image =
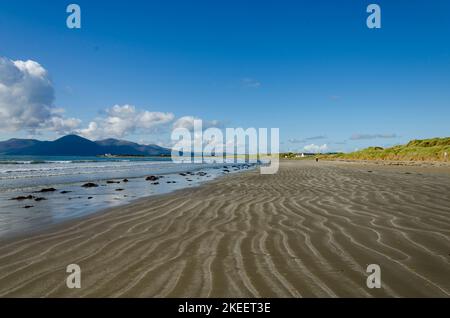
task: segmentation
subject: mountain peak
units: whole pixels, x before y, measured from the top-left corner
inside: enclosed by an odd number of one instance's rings
[[[85,138],[78,135],[73,134],[69,134],[71,135],[67,135],[59,138],[54,142],[67,142],[82,141],[86,141],[93,142],[88,139]]]

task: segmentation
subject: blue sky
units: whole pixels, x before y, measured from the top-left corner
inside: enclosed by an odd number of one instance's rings
[[[411,139],[450,135],[450,1],[359,1],[353,0],[331,1],[245,1],[241,0],[211,1],[73,1],[81,6],[82,28],[74,31],[66,27],[68,1],[17,1],[0,2],[0,57],[13,61],[36,61],[46,72],[52,88],[45,86],[46,94],[54,95],[51,107],[64,110],[64,114],[42,115],[76,119],[77,129],[98,138],[104,137],[110,119],[115,113],[133,111],[132,122],[121,126],[116,137],[143,142],[167,143],[170,129],[178,119],[196,117],[208,122],[216,120],[224,127],[279,127],[283,150],[303,151],[305,146],[325,146],[328,151],[348,151],[372,145],[387,146],[405,142]],[[13,126],[0,123],[1,139],[36,135],[42,139],[53,139],[63,132],[47,124],[32,130],[28,121],[24,124],[23,117]],[[371,3],[380,4],[382,12],[382,28],[375,30],[366,27],[366,6]],[[149,120],[159,120],[159,125],[136,124],[147,112]],[[86,130],[90,122],[95,122],[99,129]],[[9,95],[2,100],[4,104],[11,99]],[[3,122],[8,122],[6,115],[0,116]],[[132,124],[141,125],[137,130]]]

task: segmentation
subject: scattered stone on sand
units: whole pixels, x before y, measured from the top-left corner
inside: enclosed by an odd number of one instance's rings
[[[40,190],[35,192],[36,193],[40,193],[53,192],[57,190],[54,188],[44,188]]]
[[[34,199],[34,196],[30,195],[26,196],[20,196],[9,199],[11,200],[15,200],[19,201],[28,200]]]
[[[93,183],[89,182],[90,183],[86,183],[82,185],[82,187],[87,188],[98,187],[98,184]]]
[[[27,205],[22,208],[28,209],[33,207],[35,206]]]
[[[38,201],[48,200],[46,198],[42,197],[38,197],[34,199],[35,201],[40,202]]]
[[[109,180],[105,183],[110,184],[118,184],[121,182],[119,181],[115,181]]]
[[[114,190],[116,191],[124,191],[124,189],[120,188],[116,189]]]
[[[154,181],[159,180],[159,177],[157,176],[151,175],[153,176],[148,176],[146,179],[146,181]]]
[[[152,185],[158,185],[160,183],[158,182],[153,182]]]
[[[64,190],[64,191],[59,192],[62,194],[72,193],[71,192],[73,191],[68,191]]]
[[[91,196],[87,198],[89,199],[87,200],[93,199],[93,197]]]
[[[125,183],[130,181],[127,179],[123,179],[124,184]]]
[[[230,171],[231,170],[225,169],[224,168],[223,172],[229,173]]]
[[[196,174],[199,176],[206,176],[207,174],[208,173],[204,172],[201,171]]]
[[[188,182],[192,182],[194,180],[188,179],[187,180]]]

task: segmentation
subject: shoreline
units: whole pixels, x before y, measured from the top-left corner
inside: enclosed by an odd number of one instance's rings
[[[173,193],[139,199],[133,203],[68,222],[39,233],[9,240],[0,240],[0,297],[446,297],[450,296],[450,251],[448,247],[450,240],[450,182],[448,176],[438,173],[426,173],[407,166],[408,173],[391,167],[377,166],[373,168],[330,162],[282,161],[277,175],[260,175],[257,170],[228,175],[194,188],[183,189]],[[82,268],[82,289],[69,290],[65,285],[65,267],[73,262]],[[379,264],[382,270],[382,289],[366,288],[367,264]]]
[[[68,227],[77,226],[77,223],[82,222],[88,222],[91,218],[95,218],[102,215],[115,213],[123,209],[132,209],[139,208],[143,205],[154,199],[163,199],[166,197],[184,195],[189,192],[188,190],[205,187],[216,182],[220,183],[222,179],[233,177],[235,174],[228,174],[204,181],[192,187],[185,187],[173,190],[165,193],[151,194],[144,197],[134,198],[127,202],[116,206],[101,208],[91,213],[84,214],[74,218],[70,218],[56,223],[39,226],[24,233],[14,233],[1,237],[0,238],[0,248],[3,243],[8,244],[15,241],[25,239],[32,237],[46,235],[48,231],[56,231],[63,230]],[[238,172],[241,174],[248,173],[252,171],[252,170]]]
[[[100,179],[87,179],[83,181],[64,183],[47,183],[36,186],[0,192],[0,238],[20,235],[20,233],[75,219],[81,218],[105,209],[126,205],[138,199],[171,192],[180,189],[194,187],[229,174],[239,173],[248,170],[255,169],[255,164],[243,164],[184,166],[176,167],[175,171],[161,171],[153,169],[138,177],[132,176],[116,178],[110,178],[99,175]]]

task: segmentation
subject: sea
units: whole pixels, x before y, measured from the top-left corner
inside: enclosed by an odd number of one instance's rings
[[[82,157],[72,156],[68,157],[36,156],[0,156],[0,238],[22,235],[39,230],[57,223],[91,214],[99,211],[129,203],[139,198],[162,194],[189,187],[193,187],[225,175],[255,168],[255,163],[173,163],[170,157],[129,157],[125,158],[109,157]],[[155,181],[147,181],[145,178],[152,175],[162,178]],[[96,187],[82,187],[87,183],[95,183]]]

